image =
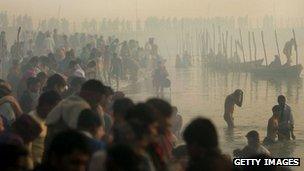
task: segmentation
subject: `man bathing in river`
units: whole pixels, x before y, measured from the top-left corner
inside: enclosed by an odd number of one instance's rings
[[[290,137],[292,137],[292,139],[295,139],[295,137],[293,133],[294,125],[294,121],[292,113],[290,106],[286,104],[286,100],[285,96],[281,95],[279,96],[278,96],[279,114],[279,118],[278,139],[279,141],[286,140],[290,140]]]
[[[231,94],[226,97],[225,103],[225,107],[224,118],[227,123],[229,129],[234,127],[234,117],[233,119],[234,106],[236,105],[240,107],[242,106],[243,98],[243,91],[239,89],[238,89],[234,91],[235,92]]]
[[[279,105],[275,105],[272,109],[273,114],[271,118],[268,120],[267,131],[267,135],[264,140],[263,143],[263,144],[268,145],[270,145],[276,142],[276,138],[278,134],[278,122],[280,111],[280,109]]]

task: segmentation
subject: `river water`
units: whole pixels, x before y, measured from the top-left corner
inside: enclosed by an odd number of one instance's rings
[[[271,109],[276,103],[277,96],[282,94],[287,97],[287,103],[291,106],[295,121],[295,128],[294,133],[297,140],[284,143],[279,143],[274,146],[268,148],[275,157],[298,157],[304,160],[304,134],[302,130],[304,129],[304,117],[303,112],[304,108],[303,101],[304,103],[303,79],[265,79],[257,78],[245,73],[220,73],[212,71],[200,64],[187,68],[176,68],[172,65],[167,66],[172,84],[170,89],[165,90],[165,98],[178,108],[179,112],[183,118],[183,125],[185,126],[193,119],[200,116],[211,119],[217,128],[220,140],[220,146],[223,152],[232,155],[232,151],[237,148],[243,148],[246,144],[246,133],[252,130],[257,130],[262,141],[266,135],[266,129],[268,120],[272,114]],[[244,91],[244,102],[241,108],[237,107],[234,113],[235,123],[235,130],[229,131],[223,118],[224,102],[226,96],[239,88]],[[124,91],[130,97],[138,101],[143,101],[150,97],[155,96],[152,87],[150,78],[137,84],[127,87]],[[304,165],[301,167],[295,167],[294,170],[304,170]]]

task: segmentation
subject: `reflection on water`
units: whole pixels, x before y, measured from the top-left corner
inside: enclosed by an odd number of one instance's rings
[[[245,135],[249,131],[254,129],[259,132],[262,140],[266,135],[267,120],[272,116],[271,108],[276,104],[276,97],[281,94],[286,95],[288,104],[292,107],[295,120],[295,128],[294,132],[297,138],[296,140],[284,143],[279,143],[269,148],[275,157],[299,157],[303,160],[304,148],[304,135],[302,130],[304,129],[304,118],[302,112],[304,110],[303,83],[303,79],[284,79],[264,78],[254,77],[249,74],[243,73],[221,73],[212,71],[207,68],[199,66],[186,69],[177,69],[173,67],[168,68],[172,85],[172,92],[170,98],[170,90],[166,91],[165,96],[172,104],[178,106],[180,113],[183,117],[184,125],[197,116],[203,116],[211,119],[217,125],[222,151],[231,155],[234,149],[243,147],[246,143]],[[241,88],[244,92],[244,102],[241,108],[236,107],[234,116],[236,128],[232,131],[228,130],[223,118],[224,102],[226,96],[237,88]],[[154,95],[150,78],[141,83],[127,88],[127,94],[136,100],[142,101]]]

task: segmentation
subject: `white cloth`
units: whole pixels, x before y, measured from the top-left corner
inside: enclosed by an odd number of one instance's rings
[[[62,118],[63,120],[70,128],[75,129],[77,128],[78,117],[79,117],[81,111],[85,109],[90,109],[90,106],[85,100],[78,96],[74,95],[73,95],[61,101],[48,115],[46,119],[46,125],[52,125],[56,123]]]

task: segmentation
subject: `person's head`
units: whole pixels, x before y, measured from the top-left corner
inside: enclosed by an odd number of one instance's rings
[[[113,100],[114,102],[115,100],[125,98],[125,94],[121,91],[116,91],[115,93],[114,91]]]
[[[124,144],[116,144],[108,149],[107,154],[107,156],[105,164],[106,170],[111,170],[116,171],[120,170],[131,171],[137,171],[141,170],[140,165],[141,165],[140,158],[134,151],[131,146]]]
[[[1,38],[5,39],[5,35],[6,35],[5,31],[1,31],[1,35],[0,33]]]
[[[109,86],[105,86],[105,97],[101,103],[101,104],[105,111],[108,111],[110,106],[111,105],[114,93],[113,89]]]
[[[249,131],[246,136],[247,140],[249,146],[256,146],[260,144],[259,133],[257,131],[253,130],[251,131]]]
[[[134,135],[134,141],[139,148],[144,148],[158,135],[157,126],[157,119],[154,113],[152,108],[146,104],[142,103],[137,104],[128,110],[125,119],[127,123],[128,123],[132,130]]]
[[[102,102],[104,101],[106,97],[105,92],[106,94],[106,86],[99,81],[94,79],[93,79],[86,81],[82,86],[79,95],[88,102],[91,106],[93,108],[97,107]]]
[[[38,104],[36,109],[39,116],[43,119],[45,119],[47,116],[56,105],[61,101],[61,97],[56,91],[52,90],[48,91],[47,91],[41,94],[40,98],[39,96]]]
[[[39,124],[33,118],[26,114],[24,114],[17,118],[16,120],[12,125],[12,132],[20,136],[25,144],[27,144],[31,142],[39,136],[42,130]]]
[[[280,107],[281,107],[285,106],[286,102],[286,99],[284,95],[280,95],[280,97],[279,95],[277,100]]]
[[[39,80],[35,77],[29,77],[26,82],[28,91],[30,91],[32,93],[39,93],[40,89],[40,84]]]
[[[41,71],[48,72],[50,68],[49,65],[50,67],[51,62],[50,58],[47,56],[40,56],[39,59],[39,67]]]
[[[81,131],[86,131],[90,133],[93,137],[99,140],[104,136],[104,131],[100,117],[89,109],[84,109],[86,110],[81,111],[80,116],[79,114],[77,125],[77,129]]]
[[[239,89],[238,89],[236,90],[235,90],[233,94],[234,100],[237,105],[241,107],[243,102],[243,91]]]
[[[273,116],[276,118],[278,118],[280,113],[280,106],[279,105],[275,105],[272,109]]]
[[[280,57],[277,55],[275,55],[275,59],[279,59]]]
[[[70,61],[68,68],[70,70],[76,70],[77,68],[78,62],[75,60],[71,60],[73,61]]]
[[[46,153],[46,158],[44,162],[49,168],[58,171],[85,171],[89,161],[90,155],[90,151],[89,147],[87,143],[87,138],[82,134],[76,131],[72,130],[68,130],[68,131],[61,132],[56,135],[52,141],[49,148]]]
[[[185,140],[188,150],[190,157],[194,158],[199,157],[199,156],[209,152],[210,151],[214,151],[218,150],[218,137],[216,129],[214,125],[209,119],[201,118],[197,118],[192,121],[185,129],[183,135],[183,139]]]
[[[60,94],[61,95],[63,94],[66,89],[66,84],[67,86],[66,80],[59,74],[56,74],[52,75],[52,76],[48,78],[46,85],[46,91],[53,90]]]
[[[85,78],[81,77],[73,76],[75,77],[71,77],[70,80],[69,87],[70,85],[69,89],[71,89],[74,93],[78,92],[77,93],[80,91],[81,87],[85,82],[86,81]]]
[[[117,56],[118,58],[117,53],[113,53],[113,58],[117,58]]]
[[[10,67],[16,70],[19,70],[20,68],[20,64],[19,60],[16,59],[12,61],[12,66]]]
[[[28,170],[28,164],[27,159],[29,154],[27,150],[22,146],[15,145],[11,144],[0,144],[0,166],[2,171],[21,171]]]
[[[39,58],[36,56],[33,57],[29,60],[27,64],[31,67],[37,67],[39,63]]]
[[[50,37],[51,35],[48,31],[45,33],[46,37]]]
[[[36,77],[39,81],[41,85],[42,88],[46,83],[47,79],[47,74],[44,72],[39,72]]]
[[[134,104],[132,100],[128,98],[121,98],[123,99],[118,99],[114,101],[113,108],[113,113],[115,121],[115,122],[124,121],[125,119],[126,114],[128,110],[134,106]]]
[[[159,126],[159,132],[160,134],[164,134],[166,133],[170,130],[171,124],[172,110],[172,106],[167,102],[161,99],[155,98],[151,98],[153,99],[149,99],[146,103],[151,107],[152,107],[153,111],[157,118]]]
[[[162,67],[162,62],[160,61],[157,62],[157,67],[160,68]]]

